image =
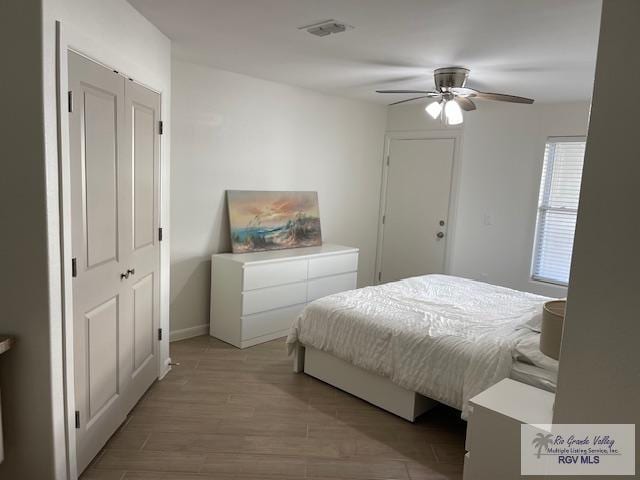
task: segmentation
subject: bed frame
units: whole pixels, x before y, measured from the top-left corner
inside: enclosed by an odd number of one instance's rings
[[[298,345],[294,353],[293,372],[298,373],[303,372],[349,393],[383,409],[412,422],[419,416],[434,407],[438,402],[415,392],[403,388],[393,383],[388,379],[352,365],[345,361],[325,352],[308,346]]]

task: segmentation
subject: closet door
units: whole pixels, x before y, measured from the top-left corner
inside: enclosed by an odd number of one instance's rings
[[[73,97],[73,106],[69,116],[70,138],[72,223],[72,247],[76,274],[73,280],[74,320],[74,354],[75,398],[79,427],[76,432],[78,469],[82,471],[123,421],[126,415],[123,400],[130,383],[126,353],[130,350],[131,310],[128,281],[120,276],[128,269],[127,228],[128,208],[123,198],[130,182],[127,178],[132,166],[126,143],[122,141],[125,123],[124,110],[124,92],[125,80],[121,76],[70,51],[68,58],[69,68],[69,84]]]
[[[130,149],[131,161],[127,175],[128,189],[122,196],[124,203],[131,208],[127,213],[126,240],[125,248],[132,271],[130,279],[124,284],[132,303],[131,308],[132,318],[129,332],[131,347],[127,360],[129,367],[126,371],[130,378],[130,389],[127,396],[126,407],[128,412],[158,376],[159,279],[159,262],[160,258],[159,225],[160,139],[159,133],[160,107],[160,95],[127,79],[125,89],[125,140]]]
[[[70,139],[72,220],[72,248],[76,273],[73,279],[75,398],[79,427],[76,431],[78,470],[82,471],[126,418],[127,414],[158,375],[158,353],[159,267],[158,223],[159,193],[159,141],[157,128],[159,117],[159,95],[149,91],[112,71],[70,51],[69,56],[69,84],[73,99],[73,108],[69,115]]]

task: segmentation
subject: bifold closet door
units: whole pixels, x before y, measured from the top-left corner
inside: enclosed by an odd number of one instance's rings
[[[131,300],[131,349],[127,361],[130,367],[127,371],[131,380],[126,403],[127,412],[133,408],[140,398],[158,376],[159,283],[160,255],[159,234],[160,136],[158,131],[160,116],[160,95],[125,79],[125,139],[131,150],[131,161],[127,177],[131,184],[123,198],[130,207],[130,214],[127,218],[127,239],[128,263],[136,270],[124,285]]]
[[[128,412],[158,375],[157,350],[159,247],[157,237],[158,220],[159,146],[157,127],[159,112],[159,96],[100,65],[69,51],[69,85],[73,100],[69,115],[72,219],[72,247],[75,275],[73,280],[74,322],[74,379],[78,427],[76,431],[78,470],[82,471],[125,419]]]
[[[446,237],[454,155],[455,140],[451,138],[441,139],[394,139],[390,142],[385,201],[381,258],[381,270],[378,279],[383,282],[396,281],[405,278],[428,274],[444,272]]]

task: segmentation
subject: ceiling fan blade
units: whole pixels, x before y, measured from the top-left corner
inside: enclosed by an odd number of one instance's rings
[[[426,96],[436,96],[441,95],[437,92],[428,91],[406,90],[376,90],[377,93],[381,93],[402,94],[409,94],[413,93],[418,94],[423,94]]]
[[[477,92],[474,96],[474,98],[489,100],[509,102],[513,103],[530,104],[534,103],[533,99],[522,97],[504,94],[493,93],[487,92]]]
[[[479,92],[473,89],[466,87],[453,87],[448,90],[456,95],[460,97],[468,97],[477,95]]]
[[[420,96],[407,99],[399,101],[389,104],[389,106],[395,105],[411,101],[418,99],[427,98],[430,96],[424,95],[422,96]]]
[[[476,106],[474,102],[468,98],[459,96],[455,96],[457,97],[453,100],[464,110],[467,111],[471,111],[476,110]]]

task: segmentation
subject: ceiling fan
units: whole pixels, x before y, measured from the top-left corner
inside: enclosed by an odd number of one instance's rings
[[[389,104],[394,105],[428,97],[435,99],[425,109],[428,114],[435,119],[442,115],[447,125],[457,125],[463,122],[462,110],[467,111],[475,110],[476,106],[473,100],[488,100],[527,104],[534,103],[533,99],[505,94],[482,92],[465,86],[469,75],[469,69],[458,67],[447,67],[434,70],[435,91],[405,90],[377,90],[377,93],[410,94],[421,94],[418,96]]]

